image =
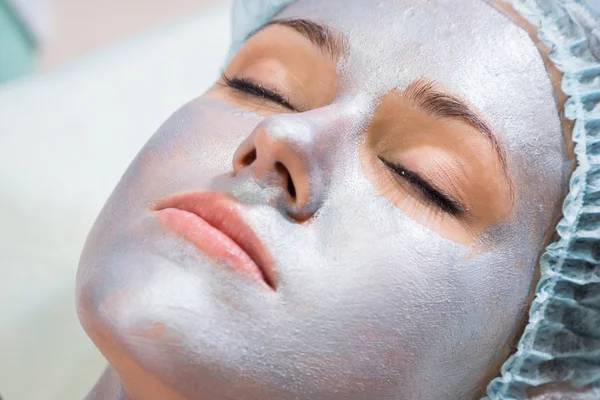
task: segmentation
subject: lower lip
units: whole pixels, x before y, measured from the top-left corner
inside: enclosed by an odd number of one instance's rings
[[[173,208],[167,208],[155,212],[159,221],[171,230],[193,244],[205,254],[216,262],[230,266],[239,271],[249,275],[252,279],[266,284],[263,274],[256,264],[244,250],[228,236],[205,221],[205,220],[193,213]]]

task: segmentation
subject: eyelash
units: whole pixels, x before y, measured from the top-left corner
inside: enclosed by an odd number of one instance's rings
[[[466,213],[465,207],[455,200],[453,200],[429,183],[416,173],[410,171],[401,165],[390,162],[379,156],[380,161],[391,171],[398,176],[404,179],[416,188],[425,198],[429,202],[433,204],[443,211],[452,216],[459,217]]]
[[[264,99],[278,104],[292,111],[299,111],[293,105],[280,94],[272,90],[266,88],[261,85],[244,78],[232,77],[231,79],[222,72],[222,78],[225,83],[225,86],[229,87],[237,91]]]

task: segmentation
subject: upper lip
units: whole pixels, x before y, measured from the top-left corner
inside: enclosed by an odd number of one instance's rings
[[[193,192],[177,194],[159,201],[153,209],[157,211],[169,208],[175,208],[195,214],[233,240],[254,262],[262,273],[265,281],[274,290],[276,286],[276,276],[271,255],[255,233],[243,219],[238,210],[240,204],[227,194],[216,192]]]

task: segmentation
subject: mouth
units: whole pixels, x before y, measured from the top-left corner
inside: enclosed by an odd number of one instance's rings
[[[272,258],[254,231],[245,223],[239,211],[241,204],[226,194],[215,192],[196,192],[179,194],[160,201],[153,210],[157,218],[165,227],[193,244],[206,255],[219,263],[228,265],[239,272],[244,273],[262,284],[266,284],[270,289],[275,290],[276,282]]]

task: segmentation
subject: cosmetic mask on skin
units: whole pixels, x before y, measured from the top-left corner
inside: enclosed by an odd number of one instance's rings
[[[469,1],[356,1],[350,8],[345,1],[300,0],[283,10],[277,18],[312,20],[346,36],[346,48],[338,63],[336,92],[332,102],[303,112],[261,116],[245,109],[232,96],[224,98],[219,86],[181,108],[164,124],[137,156],[103,209],[86,243],[78,274],[78,310],[82,324],[116,371],[132,398],[141,393],[134,383],[136,377],[150,377],[184,399],[463,399],[473,396],[490,365],[500,361],[501,350],[514,336],[525,311],[539,255],[565,191],[569,167],[553,89],[540,54],[527,34],[489,4],[477,0]],[[442,228],[440,212],[396,202],[381,186],[375,171],[385,171],[372,147],[381,122],[377,116],[389,95],[402,94],[418,79],[431,80],[470,103],[485,118],[504,150],[507,173],[512,182],[513,203],[507,215],[478,232],[474,240],[467,241]],[[235,206],[273,258],[276,291],[198,250],[190,241],[169,232],[158,220],[152,208],[163,199],[179,192],[214,191],[230,194],[240,205]],[[425,129],[430,145],[408,149],[415,165],[433,155],[447,157],[442,139]],[[291,176],[301,176],[294,190],[296,202],[287,202],[290,188],[281,182],[277,161],[282,160]],[[232,161],[246,147],[256,146],[255,159],[232,173]],[[405,110],[391,108],[385,117],[400,118]],[[395,136],[411,133],[400,127]],[[154,398],[151,392],[137,397]]]

